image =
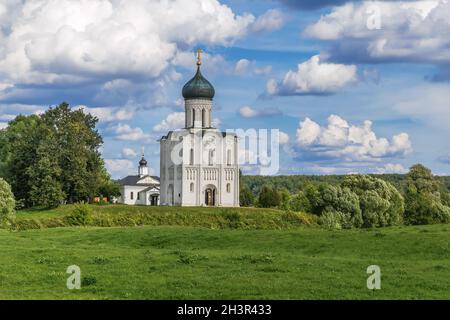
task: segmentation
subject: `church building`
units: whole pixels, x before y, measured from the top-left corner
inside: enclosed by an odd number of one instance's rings
[[[120,190],[121,196],[117,199],[117,203],[132,205],[148,205],[155,206],[160,204],[160,182],[158,177],[149,175],[147,164],[147,162],[144,157],[144,153],[142,151],[142,157],[139,163],[137,175],[131,175],[119,180]]]
[[[197,206],[212,206],[239,207],[239,176],[238,153],[239,142],[236,134],[222,132],[212,126],[213,99],[216,91],[209,81],[202,76],[200,69],[201,64],[200,55],[200,50],[198,50],[197,65],[197,71],[194,77],[184,85],[182,92],[185,103],[185,127],[179,130],[171,131],[160,139],[160,205]]]

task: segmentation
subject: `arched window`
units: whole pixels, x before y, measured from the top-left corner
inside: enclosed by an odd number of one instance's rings
[[[194,183],[191,183],[190,186],[190,192],[194,192]]]
[[[190,158],[189,163],[190,165],[194,165],[194,151],[192,147],[190,150]]]
[[[227,193],[230,193],[231,191],[231,187],[230,183],[227,183],[226,188]]]
[[[195,127],[196,110],[194,109],[192,109],[192,127]]]
[[[202,127],[206,127],[206,113],[205,109],[202,109]]]
[[[231,150],[227,150],[227,165],[230,166],[231,166]]]

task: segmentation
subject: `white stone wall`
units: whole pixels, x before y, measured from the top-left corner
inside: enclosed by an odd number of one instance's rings
[[[239,206],[239,176],[238,153],[238,141],[234,135],[225,136],[216,129],[197,129],[193,128],[174,132],[166,139],[161,139],[161,171],[161,205],[168,205],[199,206],[205,205],[205,188],[210,187],[216,189],[215,206],[235,207]],[[174,155],[180,154],[179,163],[175,163],[177,159],[171,158],[172,150]],[[173,187],[174,201],[171,201],[171,191]],[[193,152],[193,159],[191,159],[191,148]]]

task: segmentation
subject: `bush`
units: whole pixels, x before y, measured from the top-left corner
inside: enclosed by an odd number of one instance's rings
[[[342,229],[342,222],[344,218],[342,213],[337,211],[327,211],[323,213],[322,214],[319,219],[319,224],[323,227],[327,229],[334,230],[338,230]]]
[[[89,224],[92,220],[92,211],[88,204],[80,203],[82,204],[76,204],[74,209],[72,213],[64,218],[66,219],[66,220],[69,225],[76,226],[85,226]]]
[[[0,178],[0,224],[3,224],[11,220],[14,216],[16,203],[10,186],[4,179]]]

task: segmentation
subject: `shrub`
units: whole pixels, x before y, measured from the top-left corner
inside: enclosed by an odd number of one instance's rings
[[[281,216],[282,220],[292,225],[313,225],[317,224],[318,220],[317,216],[300,212],[285,211]]]
[[[92,218],[92,211],[88,204],[80,203],[82,204],[76,204],[75,207],[70,215],[66,216],[65,218],[68,224],[74,226],[85,226],[87,225],[91,222]]]
[[[15,210],[15,205],[16,205],[13,193],[12,193],[10,185],[4,180],[0,177],[0,225],[4,224],[11,220],[14,216]]]

